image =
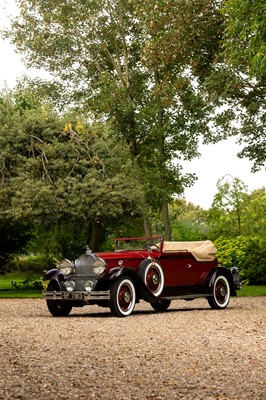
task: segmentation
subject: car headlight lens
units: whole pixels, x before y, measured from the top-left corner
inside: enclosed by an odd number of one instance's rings
[[[106,262],[102,259],[98,257],[98,259],[97,257],[93,264],[93,270],[95,274],[99,275],[103,273],[105,271],[106,267]]]
[[[67,259],[63,259],[59,264],[58,267],[63,275],[66,276],[72,273],[74,268],[73,263]]]
[[[65,282],[65,286],[67,290],[67,291],[72,292],[75,288],[75,282],[71,280]]]
[[[84,287],[87,292],[91,292],[91,289],[92,291],[94,285],[92,281],[88,280],[90,281],[86,281]]]

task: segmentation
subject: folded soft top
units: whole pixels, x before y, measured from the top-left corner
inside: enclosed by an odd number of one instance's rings
[[[184,251],[191,252],[197,261],[211,261],[215,259],[215,255],[217,252],[217,250],[213,243],[209,240],[205,240],[207,241],[184,242],[164,241],[163,243],[163,247],[162,251],[165,252],[180,252]]]

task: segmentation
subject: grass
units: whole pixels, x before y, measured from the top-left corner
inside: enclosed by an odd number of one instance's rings
[[[3,298],[21,298],[19,299],[28,298],[41,298],[42,296],[42,294],[40,290],[26,289],[23,290],[4,291],[1,291],[0,289],[0,299]]]
[[[262,296],[266,296],[266,285],[243,285],[241,290],[239,290],[237,291],[237,295],[240,297],[245,297],[252,296],[250,297]]]
[[[41,297],[41,290],[30,286],[28,288],[25,284],[25,281],[32,280],[39,280],[42,278],[38,275],[27,272],[21,272],[15,271],[17,272],[7,273],[3,275],[0,275],[0,298],[36,298]]]
[[[41,290],[33,288],[20,288],[18,289],[14,286],[21,285],[23,281],[30,279],[40,280],[42,278],[38,275],[34,275],[31,273],[12,272],[14,273],[8,273],[0,276],[0,298],[41,298]],[[243,285],[241,290],[236,291],[239,297],[247,297],[266,296],[266,285]]]

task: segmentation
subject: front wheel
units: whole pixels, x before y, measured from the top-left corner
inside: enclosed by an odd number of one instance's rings
[[[230,299],[230,287],[228,281],[226,277],[222,275],[220,275],[216,277],[216,278],[212,289],[213,293],[212,297],[208,297],[207,299],[209,304],[212,309],[222,309],[226,308],[229,303]]]
[[[72,309],[72,305],[70,301],[62,300],[49,300],[51,299],[47,300],[46,301],[48,309],[53,316],[57,317],[68,316]],[[50,281],[48,285],[47,291],[59,291],[60,289],[58,284],[54,281]]]
[[[171,300],[159,300],[153,303],[151,303],[152,308],[157,311],[166,311],[170,305],[171,304]]]
[[[110,289],[110,309],[113,315],[117,317],[125,317],[129,315],[133,312],[135,306],[136,300],[136,293],[134,285],[131,278],[126,276],[122,276],[116,280],[112,285]]]

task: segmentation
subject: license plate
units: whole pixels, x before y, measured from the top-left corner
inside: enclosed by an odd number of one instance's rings
[[[70,299],[79,300],[83,300],[85,299],[85,295],[84,293],[68,292],[62,292],[62,299]]]

